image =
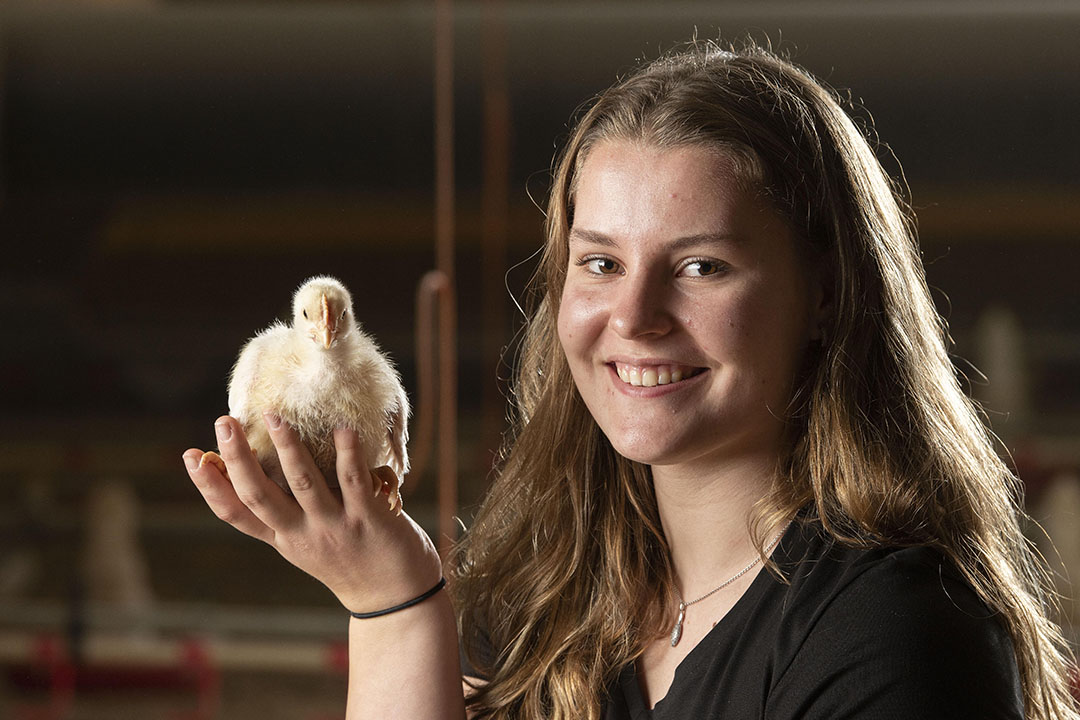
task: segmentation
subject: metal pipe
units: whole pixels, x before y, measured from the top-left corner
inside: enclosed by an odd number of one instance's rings
[[[456,280],[454,251],[455,219],[453,92],[453,0],[435,0],[435,209],[436,265],[447,281],[439,306],[439,402],[438,535],[437,545],[444,556],[457,535],[455,521],[457,506],[457,396]]]
[[[484,65],[483,84],[483,157],[482,224],[483,330],[484,375],[482,389],[482,430],[480,438],[485,449],[498,451],[505,422],[505,402],[498,379],[501,355],[508,340],[507,318],[503,279],[507,261],[507,241],[509,221],[509,169],[511,114],[507,81],[507,50],[505,8],[502,0],[485,0],[483,44]]]
[[[415,433],[411,443],[410,477],[421,478],[432,458],[433,447],[439,447],[437,480],[439,536],[451,539],[455,536],[456,492],[456,473],[444,473],[448,446],[456,451],[456,398],[456,375],[454,365],[456,361],[456,347],[453,323],[456,316],[456,304],[450,281],[442,270],[431,270],[420,279],[416,296],[416,361],[419,401],[414,420]],[[410,495],[415,489],[415,483],[404,485]],[[456,452],[449,458],[456,463]],[[437,350],[432,340],[438,337]]]

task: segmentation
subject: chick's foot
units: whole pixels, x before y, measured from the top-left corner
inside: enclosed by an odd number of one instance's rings
[[[400,515],[403,510],[403,506],[402,497],[400,493],[400,483],[392,468],[384,465],[374,469],[372,472],[375,488],[376,495],[380,493],[387,496],[389,508],[396,511],[395,514]]]

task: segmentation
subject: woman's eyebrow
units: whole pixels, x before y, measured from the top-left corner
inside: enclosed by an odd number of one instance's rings
[[[741,238],[732,234],[724,232],[708,232],[679,237],[665,244],[668,250],[679,251],[704,245],[728,245],[740,242]],[[569,234],[568,242],[578,242],[615,248],[619,247],[619,243],[611,237],[600,232],[591,230],[572,228]]]
[[[618,247],[618,243],[610,237],[597,231],[583,229],[573,228],[569,232],[568,243],[578,242],[609,247]]]

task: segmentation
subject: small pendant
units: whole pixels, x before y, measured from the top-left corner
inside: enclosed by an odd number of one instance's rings
[[[682,637],[682,626],[685,615],[685,603],[680,602],[678,615],[674,626],[671,633],[670,640],[671,647],[676,647]]]

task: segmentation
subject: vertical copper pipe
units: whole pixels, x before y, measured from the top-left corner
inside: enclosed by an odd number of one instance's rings
[[[435,49],[434,58],[435,88],[435,209],[436,267],[445,274],[451,285],[455,284],[456,278],[454,270],[455,198],[454,176],[453,69],[453,0],[435,0]]]
[[[435,210],[436,266],[445,278],[447,287],[439,305],[439,363],[438,544],[443,555],[456,537],[455,516],[457,512],[457,438],[456,415],[457,402],[456,303],[456,277],[454,265],[455,204],[453,136],[453,0],[435,0],[435,50],[434,54],[435,92]]]
[[[509,338],[503,280],[507,261],[509,169],[511,119],[507,83],[507,43],[502,0],[485,0],[483,36],[484,66],[482,227],[483,325],[483,348],[484,368],[482,402],[482,442],[485,450],[498,448],[505,423],[505,406],[498,382],[500,355]]]
[[[416,295],[415,336],[414,334],[418,401],[415,408],[410,436],[410,478],[422,478],[431,462],[431,456],[436,443],[436,416],[439,406],[437,389],[439,370],[435,342],[439,335],[437,312],[443,297],[449,293],[449,289],[446,276],[439,270],[431,270],[424,275],[418,284]],[[417,488],[415,482],[408,482],[402,488],[407,497]]]

